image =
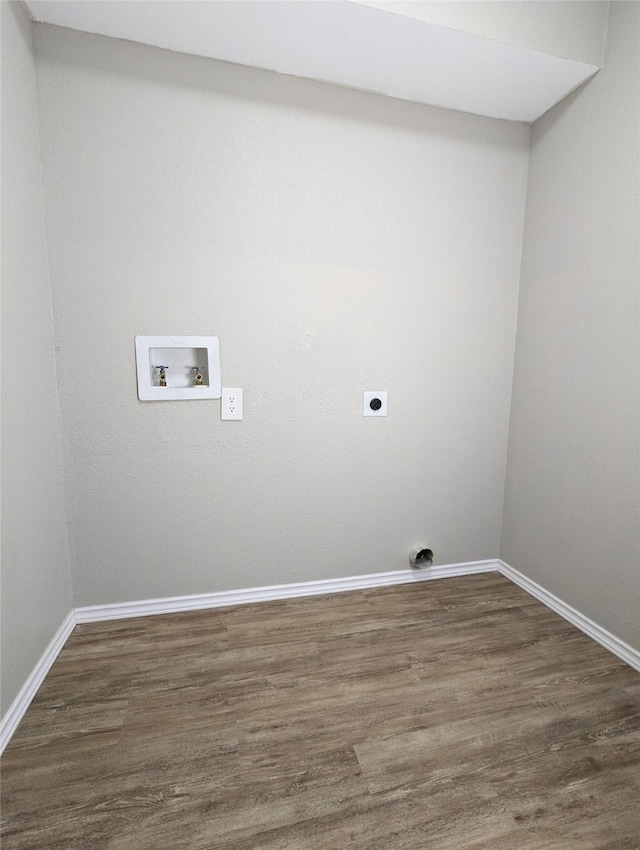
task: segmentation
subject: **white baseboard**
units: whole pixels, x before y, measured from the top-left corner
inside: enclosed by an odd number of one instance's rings
[[[245,604],[374,588],[496,571],[497,560],[486,560],[426,568],[422,570],[410,569],[342,578],[310,581],[197,595],[173,597],[75,608],[77,623],[85,623],[231,606]]]
[[[76,621],[73,609],[67,616],[59,628],[30,674],[17,696],[0,722],[0,755],[3,752],[55,660],[75,627]]]
[[[496,563],[498,571],[569,622],[598,643],[636,670],[640,671],[640,652],[609,632],[568,604],[514,568],[500,560]]]

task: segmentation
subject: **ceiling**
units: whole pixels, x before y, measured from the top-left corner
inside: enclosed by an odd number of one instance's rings
[[[407,100],[513,121],[532,122],[598,70],[597,66],[520,47],[345,0],[219,0],[204,2],[189,0],[27,0],[26,5],[34,20],[178,51],[365,90]]]

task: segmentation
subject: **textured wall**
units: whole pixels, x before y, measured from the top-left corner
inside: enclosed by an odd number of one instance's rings
[[[499,548],[529,129],[42,25],[37,31],[40,106],[57,343],[76,605],[85,605],[407,568],[410,545],[423,540],[435,550],[438,564],[495,557]],[[220,422],[218,402],[141,403],[137,400],[133,341],[136,334],[216,334],[220,337],[223,385],[245,388],[245,421]],[[389,390],[389,418],[361,418],[362,390]]]
[[[61,453],[45,231],[42,178],[39,147],[35,79],[30,23],[20,3],[0,3],[2,28],[2,487],[2,650],[1,667],[2,715],[6,711],[71,608],[70,580],[64,520]]]
[[[611,4],[605,67],[594,79],[534,125],[524,245],[502,557],[633,646],[640,646],[639,457],[639,238],[638,202],[639,190],[639,3],[615,2]]]

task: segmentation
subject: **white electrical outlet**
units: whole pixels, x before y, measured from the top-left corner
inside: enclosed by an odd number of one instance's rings
[[[240,388],[222,388],[221,403],[221,420],[242,420],[243,416],[243,390]]]

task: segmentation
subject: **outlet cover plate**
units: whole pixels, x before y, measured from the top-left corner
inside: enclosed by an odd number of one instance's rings
[[[387,409],[388,391],[364,391],[363,398],[363,416],[373,416],[378,417],[387,415]],[[379,407],[376,400],[380,402]],[[373,407],[371,406],[373,401]]]
[[[243,416],[243,392],[242,388],[222,388],[221,403],[221,419],[226,420],[242,420]]]

